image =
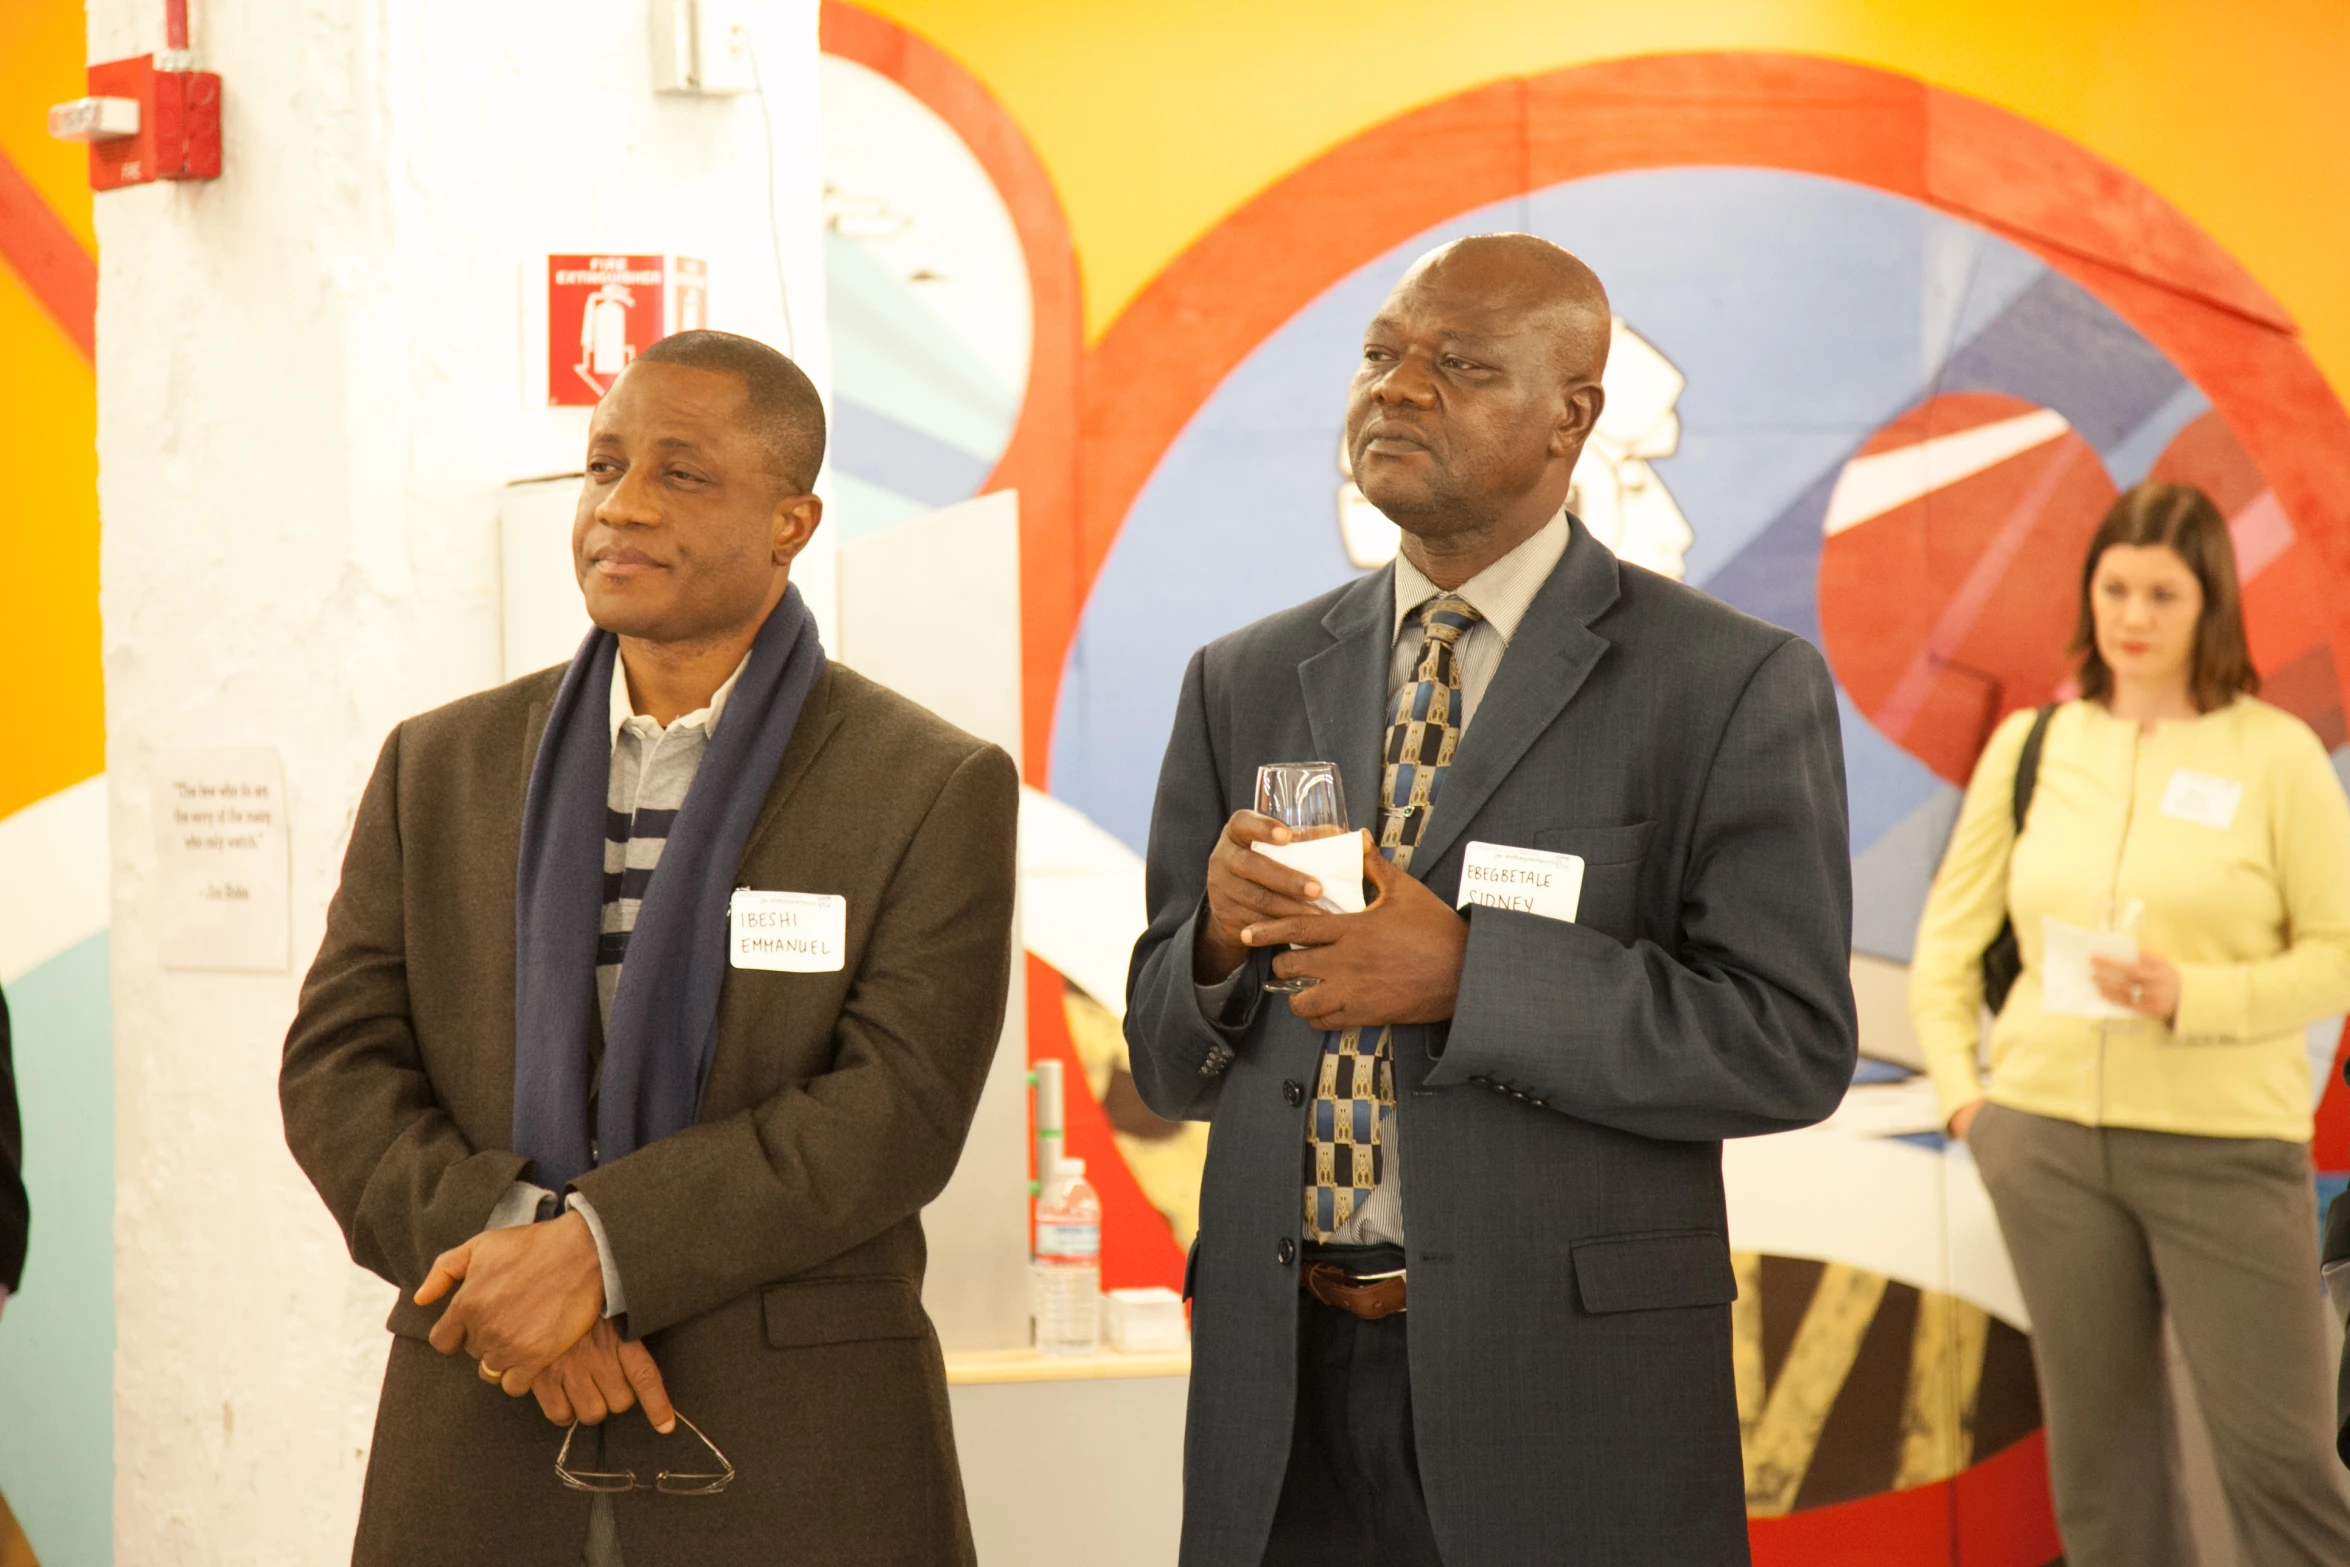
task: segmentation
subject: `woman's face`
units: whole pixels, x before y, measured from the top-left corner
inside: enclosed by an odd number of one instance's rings
[[[2097,650],[2118,682],[2185,685],[2189,679],[2204,597],[2196,575],[2178,553],[2167,545],[2112,545],[2101,554],[2091,580],[2091,600]]]

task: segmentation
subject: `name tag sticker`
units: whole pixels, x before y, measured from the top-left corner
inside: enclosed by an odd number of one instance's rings
[[[840,971],[844,965],[847,902],[844,896],[737,888],[730,901],[730,961],[734,968],[807,973]]]
[[[1457,907],[1480,906],[1513,909],[1571,923],[1576,919],[1585,867],[1582,857],[1570,854],[1478,842],[1466,845]]]
[[[2160,808],[2162,815],[2222,831],[2230,827],[2241,801],[2244,785],[2234,780],[2178,768],[2171,774]]]

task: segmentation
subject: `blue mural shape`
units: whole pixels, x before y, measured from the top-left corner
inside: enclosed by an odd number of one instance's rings
[[[930,308],[919,287],[883,269],[856,241],[829,232],[825,237],[827,319],[833,342],[834,398],[830,458],[836,497],[828,519],[836,541],[847,542],[976,495],[1008,444],[1020,407],[1021,391],[980,360]]]

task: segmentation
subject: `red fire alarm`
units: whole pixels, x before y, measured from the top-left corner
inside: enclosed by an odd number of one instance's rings
[[[557,406],[587,406],[597,403],[637,353],[662,337],[707,325],[707,266],[702,260],[682,256],[567,254],[548,257],[547,336],[549,355],[548,403]]]
[[[87,70],[88,97],[51,108],[48,127],[54,137],[88,142],[92,190],[103,191],[160,180],[216,179],[222,170],[221,81],[219,74],[184,68],[185,51],[169,51],[159,56],[138,56],[92,65]]]

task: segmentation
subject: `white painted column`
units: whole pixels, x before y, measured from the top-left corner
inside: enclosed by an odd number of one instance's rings
[[[1019,525],[1017,493],[1001,490],[848,542],[840,551],[840,660],[1022,760]],[[1024,1347],[1029,1338],[1028,1247],[1027,967],[1017,924],[1004,1031],[951,1183],[924,1212],[929,1264],[923,1299],[947,1351]]]
[[[646,0],[314,0],[194,0],[195,52],[226,84],[226,177],[212,184],[151,186],[100,196],[99,431],[112,844],[117,1138],[116,1542],[123,1563],[317,1564],[346,1558],[384,1355],[388,1287],[359,1271],[283,1144],[274,1077],[300,974],[316,947],[357,793],[394,721],[500,679],[498,504],[507,480],[578,467],[587,411],[544,406],[543,327],[526,331],[549,251],[680,253],[710,262],[712,324],[783,342],[780,247],[800,360],[825,385],[813,0],[752,6],[773,122],[772,150],[756,98],[657,97],[651,89]],[[270,746],[283,758],[291,845],[291,964],[281,973],[164,971],[148,768],[159,749]],[[162,45],[158,0],[91,0],[91,59],[111,59]]]

